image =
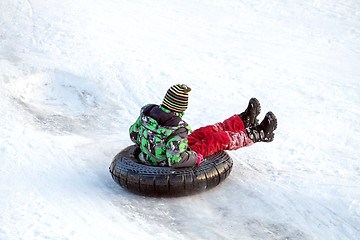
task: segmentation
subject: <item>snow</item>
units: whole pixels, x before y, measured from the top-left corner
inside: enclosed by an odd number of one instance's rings
[[[360,67],[360,2],[352,0],[280,1],[248,0],[208,1],[81,0],[75,1],[1,0],[0,8],[0,239],[360,239],[360,233]],[[228,152],[234,160],[233,172],[220,186],[201,194],[177,198],[149,198],[128,193],[112,180],[108,168],[114,155],[129,144],[128,128],[136,119],[141,107],[148,103],[160,103],[168,88],[174,83],[187,83],[191,88],[189,107],[184,117],[193,129],[220,121],[245,109],[250,98],[257,97],[263,106],[260,121],[270,109],[279,118],[274,143],[256,143],[250,147]]]

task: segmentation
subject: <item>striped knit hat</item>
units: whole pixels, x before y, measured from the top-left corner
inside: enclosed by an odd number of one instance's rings
[[[172,111],[180,113],[184,112],[187,108],[188,104],[188,94],[191,90],[191,88],[184,84],[176,84],[169,88],[163,100],[162,105],[164,107]]]

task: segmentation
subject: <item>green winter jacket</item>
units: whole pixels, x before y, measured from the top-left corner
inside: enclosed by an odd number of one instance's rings
[[[182,114],[176,113],[154,104],[150,104],[143,107],[140,112],[140,115],[134,124],[130,127],[129,132],[131,140],[139,146],[141,150],[139,157],[141,161],[147,164],[158,166],[187,167],[194,166],[197,161],[197,156],[195,152],[190,150],[187,143],[187,137],[191,130],[188,124],[181,119]]]

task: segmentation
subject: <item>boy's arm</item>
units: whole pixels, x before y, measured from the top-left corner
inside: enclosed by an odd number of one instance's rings
[[[176,168],[186,167],[190,167],[194,166],[197,162],[197,156],[196,152],[189,150],[187,142],[188,142],[187,139],[188,133],[187,129],[182,127],[177,130],[171,135],[170,134],[169,139],[166,144],[166,155],[170,166]]]
[[[139,137],[139,132],[140,120],[141,116],[140,115],[134,124],[130,126],[129,130],[129,134],[132,141],[133,142],[137,144],[139,144],[139,140],[138,135]]]

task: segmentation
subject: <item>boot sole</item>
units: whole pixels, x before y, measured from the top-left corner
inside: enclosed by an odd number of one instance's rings
[[[277,129],[277,118],[273,112],[269,111],[266,115],[266,117],[275,122],[272,129],[272,132]]]
[[[261,106],[259,100],[255,98],[251,98],[249,102],[254,106],[255,106],[256,113],[256,117],[260,114],[261,110]]]
[[[253,105],[251,106],[254,106],[256,114],[255,112],[255,118],[253,122],[250,124],[254,125],[258,125],[259,123],[259,119],[258,121],[257,116],[260,114],[261,110],[261,106],[259,100],[255,98],[251,98],[249,102],[251,102],[249,103]]]

